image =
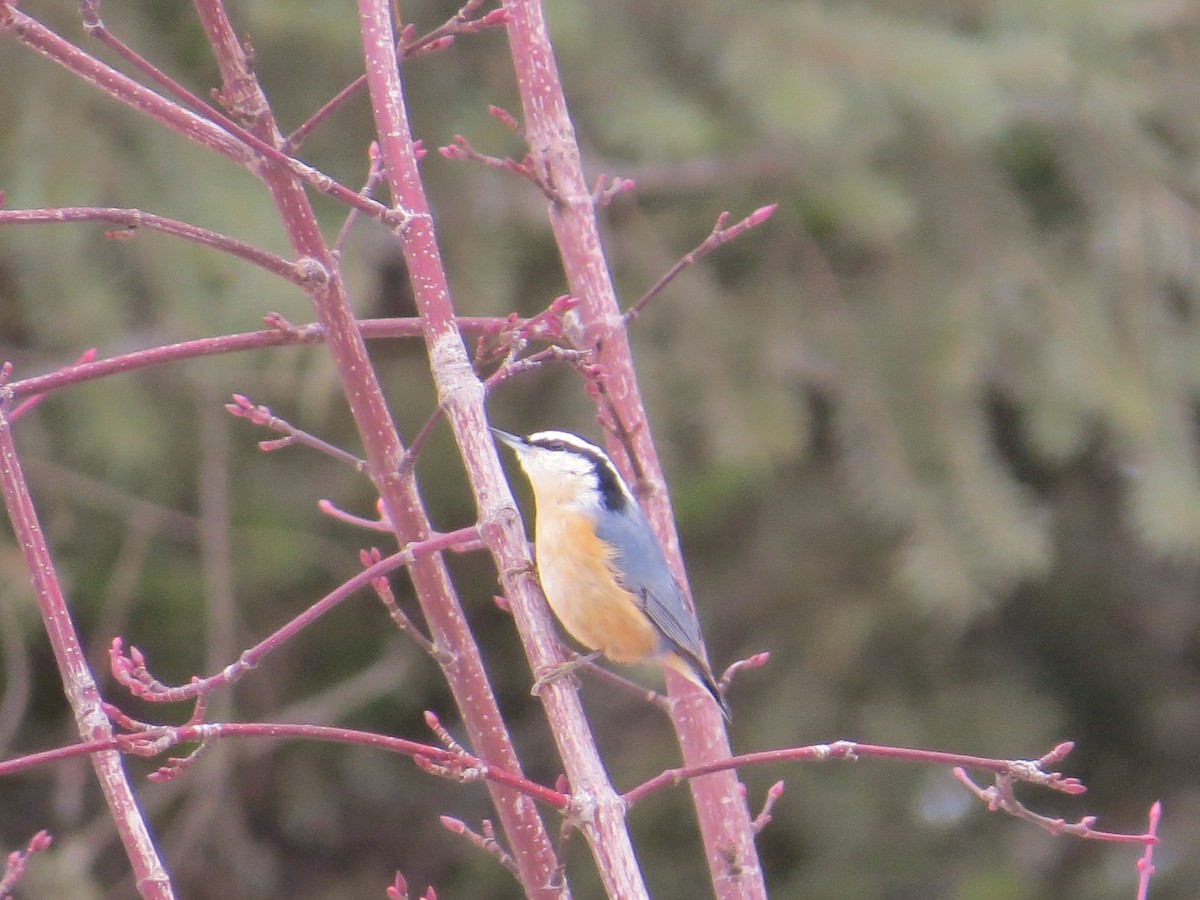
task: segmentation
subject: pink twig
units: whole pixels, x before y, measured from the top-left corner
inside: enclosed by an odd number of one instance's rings
[[[449,20],[422,37],[406,41],[401,48],[403,58],[407,59],[418,54],[429,52],[433,44],[440,50],[446,46],[445,39],[464,34],[478,33],[491,28],[503,27],[507,22],[507,16],[503,8],[495,8],[476,18],[475,13],[483,4],[483,0],[469,0],[466,4]]]
[[[524,347],[524,340],[514,336],[509,345],[509,353],[500,367],[483,382],[485,391],[490,392],[496,387],[514,377],[537,369],[551,361],[564,361],[577,364],[588,357],[586,353],[554,346],[549,347],[527,357],[518,358],[518,354]],[[398,472],[407,473],[413,469],[421,452],[438,425],[445,419],[448,407],[444,400],[437,406],[409,444],[404,456],[397,466]]]
[[[8,415],[13,396],[7,383],[12,367],[6,363],[0,370],[0,484],[10,520],[28,572],[59,671],[61,682],[83,739],[107,739],[113,734],[102,708],[99,692],[71,617],[20,463]],[[100,787],[143,896],[149,900],[167,900],[174,896],[169,878],[160,861],[118,755],[111,751],[94,754],[91,760]]]
[[[308,136],[315,129],[335,112],[360,93],[366,84],[366,75],[360,75],[343,88],[290,134],[283,141],[280,149],[285,153],[292,154]]]
[[[395,624],[430,656],[443,662],[447,661],[445,653],[439,654],[439,650],[399,607],[387,577],[379,577],[372,580],[371,584]],[[365,567],[370,567],[381,561],[383,554],[376,548],[360,551],[360,560]]]
[[[403,227],[408,215],[361,197],[323,173],[283,153],[262,138],[252,133],[190,93],[144,61],[137,67],[157,81],[167,80],[173,93],[190,98],[187,109],[157,94],[71,44],[5,0],[0,5],[0,31],[10,31],[20,42],[64,67],[81,79],[121,102],[145,114],[166,127],[243,165],[250,166],[261,158],[283,167],[291,174],[316,190],[354,207],[392,227]]]
[[[845,740],[833,743],[755,752],[699,765],[667,770],[628,791],[623,796],[631,806],[653,791],[708,773],[734,769],[742,766],[802,760],[848,759],[853,760],[863,757],[885,758],[987,771],[1068,794],[1078,794],[1087,791],[1078,780],[1055,772],[1045,772],[1043,767],[1052,761],[1061,760],[1073,747],[1072,742],[1063,742],[1042,758],[1034,760],[1005,760],[928,750],[869,744]]]
[[[686,591],[687,582],[665,483],[646,421],[627,334],[603,253],[595,203],[580,163],[581,153],[574,132],[540,0],[505,0],[510,47],[522,102],[522,113],[532,165],[541,180],[554,188],[554,197],[547,210],[572,296],[579,301],[571,341],[574,349],[594,352],[613,417],[624,435],[631,435],[631,454],[614,453],[625,475],[637,474],[647,514],[666,552],[674,575]],[[750,814],[734,773],[728,772],[690,783],[713,887],[718,900],[765,900],[766,890],[754,842]],[[720,710],[703,691],[669,669],[665,677],[673,702],[673,718],[685,761],[694,764],[727,758],[731,753]],[[646,892],[640,884],[622,889],[632,897]]]
[[[359,458],[304,431],[277,417],[264,405],[256,405],[242,394],[232,394],[233,402],[225,405],[226,410],[234,416],[244,418],[256,425],[284,434],[285,438],[273,441],[261,441],[259,447],[264,451],[272,451],[298,443],[310,447],[339,461],[347,463],[360,472],[366,472],[366,462]]]
[[[368,149],[368,173],[364,186],[359,192],[361,196],[370,198],[382,179],[383,175],[382,162],[377,143],[372,142]],[[352,208],[348,213],[343,225],[333,245],[333,254],[340,260],[351,231],[359,215],[359,210]]]
[[[494,320],[481,334],[476,347],[475,360],[477,367],[487,362],[511,356],[514,343],[521,344],[535,340],[558,340],[564,336],[566,316],[577,305],[577,301],[567,295],[556,297],[545,309],[528,319],[522,320],[514,313],[503,319]]]
[[[137,647],[130,647],[126,655],[121,637],[114,638],[110,650],[110,665],[114,678],[135,696],[151,702],[176,702],[204,695],[221,686],[232,683],[258,664],[264,656],[310,625],[335,606],[377,578],[417,560],[439,552],[477,533],[473,526],[415,543],[367,568],[350,579],[264,640],[242,653],[238,660],[217,674],[204,678],[193,678],[190,683],[180,686],[169,686],[153,678],[146,668],[144,655]]]
[[[578,351],[552,346],[522,359],[517,355],[524,349],[525,341],[518,335],[513,335],[509,344],[509,352],[501,366],[485,380],[484,389],[488,392],[509,379],[537,369],[551,361],[562,361],[577,363],[587,358],[588,354]],[[444,420],[448,408],[447,401],[442,401],[434,410],[410,443],[397,468],[402,473],[411,471],[420,453],[438,425]]]
[[[46,395],[42,393],[28,397],[25,401],[14,408],[9,416],[9,421],[16,421],[22,416],[39,405]],[[81,354],[72,367],[81,366],[91,362],[95,359],[98,351],[94,348],[90,348]]]
[[[175,726],[158,726],[128,734],[124,733],[87,741],[0,762],[0,777],[61,760],[117,750],[139,756],[152,757],[171,747],[186,743],[209,743],[232,738],[264,738],[323,741],[376,748],[458,771],[477,771],[481,780],[502,784],[554,809],[564,811],[571,809],[575,801],[570,795],[544,786],[503,768],[489,765],[471,753],[459,753],[434,745],[347,728],[306,724],[272,723],[215,723]]]
[[[855,760],[865,757],[884,758],[952,766],[956,777],[994,810],[1001,810],[1039,825],[1054,834],[1065,833],[1089,839],[1113,842],[1151,844],[1158,840],[1152,832],[1136,835],[1093,830],[1095,817],[1087,816],[1074,823],[1044,817],[1030,811],[1018,802],[1012,794],[1012,785],[1018,781],[1073,795],[1084,793],[1086,789],[1078,779],[1045,770],[1045,766],[1061,761],[1073,748],[1072,742],[1062,742],[1041,758],[1032,760],[1005,760],[909,748],[867,744],[845,740],[832,743],[749,753],[704,764],[667,770],[627,791],[623,796],[630,808],[655,791],[714,772],[731,770],[746,766],[792,761],[809,760],[822,761],[832,759]],[[996,786],[986,789],[976,786],[965,773],[967,768],[992,772],[996,777]]]
[[[749,657],[735,662],[726,668],[719,680],[718,684],[722,693],[727,690],[734,677],[741,672],[761,667],[767,664],[770,658],[770,652],[760,652]]]
[[[1138,880],[1138,888],[1136,900],[1147,900],[1150,881],[1155,871],[1153,863],[1153,854],[1156,842],[1147,842],[1142,856],[1137,862]],[[1154,801],[1149,810],[1147,834],[1156,838],[1158,825],[1161,819],[1162,805],[1160,801]]]
[[[305,325],[205,338],[139,350],[126,354],[68,367],[48,374],[15,381],[9,386],[14,400],[41,394],[113,374],[128,372],[194,358],[279,346],[318,344],[326,339],[325,329],[318,322]],[[384,339],[419,336],[421,325],[415,318],[361,320],[358,324],[364,337],[370,339]],[[503,320],[487,317],[465,317],[457,321],[464,332],[479,333]]]
[[[465,750],[442,725],[436,714],[430,710],[426,710],[424,714],[425,722],[444,748],[458,755],[467,755]]]
[[[755,835],[759,834],[772,820],[772,811],[775,805],[784,793],[785,785],[784,781],[780,780],[773,783],[766,793],[763,805],[759,813],[752,821],[752,825]]]
[[[527,542],[494,445],[488,433],[482,386],[472,369],[457,322],[429,208],[413,151],[413,138],[391,37],[393,27],[388,0],[358,0],[372,108],[394,204],[415,213],[410,225],[399,235],[413,286],[439,399],[447,402],[447,415],[463,458],[478,511],[477,518],[512,607],[513,617],[533,669],[560,660],[559,642],[548,613],[527,570],[529,559]],[[576,692],[566,682],[551,686],[542,696],[554,737],[574,787],[590,799],[588,840],[608,893],[633,900],[645,893],[619,800],[608,781],[588,729]],[[497,803],[505,835],[521,873],[521,884],[532,898],[562,897],[561,866],[540,822],[525,820],[524,834],[514,829],[516,811],[497,793]],[[492,716],[492,698],[485,681],[474,695],[459,700],[464,715],[475,712],[474,724],[481,724],[484,703]],[[488,733],[471,732],[474,747],[508,734],[497,713]],[[514,8],[506,1],[504,9],[510,17]]]
[[[496,837],[495,830],[490,820],[484,819],[481,824],[481,833],[475,832],[459,819],[444,815],[439,818],[442,826],[452,833],[464,838],[473,845],[486,852],[494,858],[511,874],[519,880],[519,871],[513,858],[500,844]]]
[[[1097,819],[1093,815],[1084,816],[1072,824],[1063,819],[1044,816],[1029,809],[1017,799],[1013,791],[1014,781],[1027,780],[1012,773],[997,774],[993,785],[987,788],[979,787],[961,767],[955,767],[952,772],[958,780],[987,805],[988,811],[1002,811],[1037,825],[1053,835],[1068,834],[1085,839],[1124,843],[1155,843],[1157,838],[1146,834],[1135,835],[1098,831],[1092,828]],[[1067,789],[1067,793],[1079,793]],[[1052,787],[1050,783],[1042,782]]]
[[[0,210],[0,224],[22,225],[79,222],[100,222],[116,225],[127,230],[109,234],[110,237],[130,237],[139,229],[160,232],[221,251],[249,262],[296,285],[305,286],[309,276],[293,262],[247,243],[198,226],[135,209],[92,207],[65,207],[48,209]]]
[[[155,783],[165,783],[173,780],[187,771],[211,748],[212,744],[208,741],[201,741],[190,753],[182,757],[169,757],[166,763],[155,771],[147,775],[148,780]]]
[[[355,527],[386,534],[394,534],[394,526],[382,510],[382,504],[376,504],[380,511],[379,517],[373,520],[357,516],[339,508],[326,498],[318,501],[318,510],[333,519]]]
[[[508,111],[501,107],[489,104],[488,113],[495,118],[508,130],[519,137],[524,138],[524,130],[515,117]]]
[[[519,162],[509,157],[495,157],[477,152],[463,135],[456,135],[451,144],[440,147],[439,152],[444,158],[452,160],[467,160],[477,162],[487,167],[513,174],[525,179],[537,187],[547,199],[553,202],[562,202],[562,197],[551,183],[537,167],[531,156],[527,156]]]
[[[214,117],[220,115],[217,111],[135,51],[109,31],[100,17],[100,0],[79,0],[80,14],[83,26],[88,35],[107,47],[156,84],[199,115],[215,121]]]
[[[0,879],[0,900],[10,900],[11,892],[23,876],[28,859],[34,855],[47,849],[51,846],[53,839],[48,831],[40,830],[32,836],[23,850],[14,851],[8,854],[3,875]]]
[[[401,35],[399,50],[401,57],[406,60],[444,49],[453,41],[454,35],[480,32],[487,28],[502,26],[505,21],[502,9],[493,10],[478,19],[471,18],[471,14],[483,1],[479,0],[467,4],[445,23],[422,37],[415,37],[412,24],[405,26]],[[362,74],[326,103],[284,141],[282,149],[289,154],[321,123],[366,87],[366,76]]]
[[[724,227],[730,213],[724,211],[719,215],[709,236],[690,252],[686,254],[666,273],[623,315],[626,323],[632,323],[641,313],[648,304],[653,299],[677,276],[684,270],[728,241],[761,224],[771,217],[777,209],[778,203],[758,208],[748,216],[731,226]]]
[[[593,203],[600,208],[609,206],[613,199],[620,194],[632,191],[636,186],[634,181],[617,177],[610,178],[606,175],[601,173],[592,192]]]

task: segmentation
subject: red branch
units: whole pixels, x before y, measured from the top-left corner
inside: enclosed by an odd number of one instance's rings
[[[49,848],[52,842],[52,838],[48,831],[42,830],[35,833],[23,850],[14,851],[8,854],[4,871],[0,881],[0,898],[8,900],[13,889],[23,876],[28,859],[34,855]]]
[[[22,43],[65,68],[87,83],[181,135],[221,154],[239,164],[254,169],[262,158],[268,160],[318,191],[346,203],[393,227],[403,226],[406,215],[365,198],[308,165],[283,153],[261,135],[256,135],[193,96],[143,60],[137,66],[163,84],[169,81],[175,94],[190,97],[189,106],[202,112],[194,112],[159,95],[71,44],[20,10],[8,0],[0,0],[0,31],[9,31]]]
[[[1138,891],[1135,900],[1148,900],[1149,882],[1155,871],[1153,863],[1154,842],[1147,841],[1145,849],[1137,864],[1138,877]],[[1151,806],[1148,817],[1147,835],[1156,838],[1162,811],[1162,805],[1160,801],[1155,801]]]
[[[667,770],[626,792],[623,799],[631,806],[658,789],[709,773],[734,769],[743,766],[785,761],[839,759],[855,760],[862,757],[888,758],[989,771],[1070,794],[1082,793],[1084,789],[1078,780],[1055,773],[1044,773],[1041,767],[1049,760],[1059,760],[1074,747],[1069,741],[1059,745],[1050,754],[1038,760],[1004,760],[935,751],[871,744],[843,740],[832,743],[754,752],[704,764]]]
[[[519,879],[519,872],[513,859],[497,841],[493,825],[490,820],[484,819],[481,824],[481,831],[477,832],[473,830],[462,821],[453,817],[442,815],[440,819],[441,824],[450,832],[464,838],[473,845],[486,852],[499,862],[502,867]]]
[[[280,326],[261,331],[211,337],[138,350],[130,353],[64,368],[55,372],[12,382],[10,388],[14,400],[41,394],[98,378],[200,357],[280,346],[319,344],[326,339],[325,328],[317,322],[295,327],[281,319],[271,319]],[[358,323],[364,338],[382,339],[419,336],[421,323],[414,318],[362,320]],[[456,321],[464,332],[479,333],[506,320],[486,317],[464,317]]]
[[[0,373],[0,485],[17,542],[21,549],[60,674],[61,681],[81,735],[86,739],[103,740],[113,736],[102,707],[100,695],[70,614],[45,537],[43,533],[19,461],[7,410],[13,399],[6,383],[12,367],[6,363]],[[97,779],[143,896],[149,900],[167,900],[174,896],[169,878],[159,858],[118,755],[111,749],[90,757]]]
[[[480,773],[479,779],[506,786],[559,811],[570,810],[574,802],[570,796],[539,784],[508,770],[488,764],[470,753],[453,751],[435,745],[346,728],[305,724],[273,723],[210,723],[176,726],[151,726],[128,733],[112,735],[0,762],[0,776],[75,757],[120,751],[143,757],[153,757],[174,746],[186,743],[209,743],[228,738],[239,737],[313,740],[371,747],[436,764],[450,773],[472,771]]]
[[[748,216],[731,226],[724,227],[730,213],[724,211],[719,215],[711,232],[706,239],[685,255],[646,292],[623,316],[627,324],[632,323],[641,313],[649,302],[653,299],[677,276],[684,270],[728,241],[761,224],[771,217],[777,209],[778,203],[758,208]]]
[[[0,210],[0,225],[47,224],[70,222],[101,222],[117,225],[126,230],[107,235],[114,238],[132,237],[137,229],[156,231],[219,250],[249,262],[302,288],[307,282],[307,274],[293,262],[277,255],[216,232],[176,220],[133,209],[90,207],[67,207],[47,209]]]
[[[883,758],[953,766],[957,777],[994,810],[1001,810],[1035,823],[1054,834],[1065,833],[1088,839],[1119,843],[1153,844],[1158,840],[1153,831],[1137,835],[1093,830],[1095,817],[1083,817],[1076,824],[1041,816],[1021,805],[1012,794],[1012,784],[1018,781],[1073,795],[1084,793],[1086,789],[1079,780],[1044,768],[1062,760],[1073,748],[1073,742],[1062,742],[1038,760],[1006,760],[909,748],[868,744],[844,740],[832,743],[749,753],[710,763],[667,770],[628,791],[623,796],[630,808],[655,791],[712,773],[748,766],[790,761],[843,759],[851,761],[866,757]],[[980,789],[964,775],[967,768],[991,772],[996,776],[996,788]]]
[[[432,373],[466,468],[478,510],[482,533],[491,551],[533,670],[563,661],[558,635],[534,581],[524,530],[487,427],[483,386],[474,372],[455,319],[450,293],[418,167],[391,35],[393,30],[388,0],[358,0],[374,118],[394,203],[414,216],[400,237],[422,322]],[[646,893],[629,837],[620,799],[609,783],[586,722],[576,689],[564,678],[541,692],[553,735],[575,791],[588,799],[585,834],[608,895],[633,899]],[[512,854],[522,868],[521,880],[527,894],[554,898],[562,894],[558,864],[552,849],[534,861],[514,847]],[[511,845],[516,838],[507,825],[504,831]]]
[[[482,0],[470,0],[453,17],[424,36],[416,37],[414,25],[405,26],[402,31],[399,52],[400,56],[406,60],[443,49],[451,43],[457,35],[477,33],[490,28],[502,27],[507,20],[502,9],[494,9],[478,18],[473,17]],[[289,152],[294,149],[322,122],[366,87],[367,79],[363,74],[344,88],[300,126],[284,141],[283,148]]]
[[[574,343],[576,349],[595,352],[605,396],[610,399],[623,436],[628,436],[632,460],[617,440],[608,439],[608,449],[627,477],[638,473],[646,512],[668,556],[674,575],[686,591],[687,582],[667,490],[642,404],[625,324],[602,251],[594,199],[581,167],[580,155],[540,0],[505,0],[510,46],[521,97],[526,136],[534,168],[543,182],[552,187],[557,201],[548,204],[548,213],[572,296],[580,302],[576,312],[581,327]],[[766,888],[756,850],[750,813],[734,772],[720,771],[708,777],[690,782],[713,886],[718,900],[765,900]],[[727,759],[731,752],[720,709],[705,692],[668,668],[664,673],[673,703],[673,719],[686,765],[696,765]]]
[[[485,779],[509,786],[572,817],[586,812],[587,798],[576,790],[569,794],[562,778],[554,790],[482,761],[451,738],[432,713],[425,715],[441,746],[338,727],[279,723],[190,723],[180,726],[143,725],[118,714],[118,721],[131,732],[62,747],[0,762],[0,777],[45,764],[112,749],[147,757],[157,755],[178,744],[195,742],[204,744],[231,737],[263,737],[319,740],[368,746],[412,757],[417,765],[433,774],[463,783]],[[624,799],[631,807],[652,793],[719,770],[792,761],[857,760],[866,757],[885,758],[988,771],[1009,782],[1024,782],[1071,794],[1085,791],[1076,779],[1042,769],[1050,761],[1060,761],[1074,746],[1067,741],[1037,760],[1007,760],[839,740],[832,743],[744,754],[711,764],[667,770],[626,792]],[[1159,802],[1151,807],[1147,832],[1138,834],[1099,831],[1092,828],[1096,817],[1084,816],[1077,824],[1043,817],[993,802],[995,795],[984,793],[979,796],[992,807],[1035,822],[1053,833],[1113,843],[1139,843],[1148,848],[1138,866],[1147,882],[1153,870],[1150,860],[1162,811]],[[755,820],[756,831],[769,822],[771,810],[782,794],[782,781],[771,786],[761,813]],[[183,761],[170,760],[166,769],[167,775]]]
[[[109,650],[112,675],[135,696],[151,702],[177,702],[206,695],[218,687],[233,683],[247,671],[258,665],[262,658],[318,619],[354,593],[391,572],[477,536],[477,528],[471,526],[414,543],[368,567],[344,583],[258,644],[242,653],[238,660],[214,675],[204,678],[194,678],[187,685],[169,686],[155,680],[146,668],[144,655],[135,647],[130,647],[128,654],[124,652],[122,638],[114,638]]]
[[[234,393],[232,397],[232,402],[225,405],[226,410],[233,416],[247,419],[256,425],[275,431],[284,435],[281,439],[262,441],[258,445],[265,453],[297,444],[305,445],[339,461],[350,465],[360,472],[366,472],[366,463],[357,457],[301,429],[274,415],[267,406],[255,404],[243,395]]]

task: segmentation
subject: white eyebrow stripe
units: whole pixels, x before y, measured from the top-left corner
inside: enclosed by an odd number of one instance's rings
[[[525,438],[526,442],[541,451],[554,453],[544,445],[553,442],[559,442],[564,445],[562,452],[569,452],[585,460],[594,467],[598,481],[597,487],[606,498],[606,509],[620,509],[629,504],[636,506],[636,502],[624,480],[615,466],[603,450],[574,434],[555,430],[549,430],[531,434]]]
[[[540,444],[552,441],[559,441],[571,449],[577,451],[586,456],[598,455],[602,457],[607,457],[600,448],[575,435],[565,432],[551,430],[531,434],[525,439],[532,444]]]

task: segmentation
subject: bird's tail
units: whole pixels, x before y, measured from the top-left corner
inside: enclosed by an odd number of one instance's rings
[[[726,722],[732,722],[731,711],[709,666],[701,660],[688,659],[676,653],[667,653],[663,663],[681,674],[690,681],[705,689],[718,704]]]

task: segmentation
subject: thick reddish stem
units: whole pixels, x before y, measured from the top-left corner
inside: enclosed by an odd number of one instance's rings
[[[555,630],[534,583],[524,531],[487,427],[483,385],[475,375],[454,317],[450,295],[420,177],[400,82],[388,0],[359,0],[368,81],[377,129],[394,201],[413,215],[403,234],[403,247],[424,329],[435,382],[468,471],[484,535],[501,574],[528,657],[535,670],[563,661]],[[624,821],[624,805],[607,778],[574,688],[563,678],[541,693],[575,796],[583,798],[587,813],[583,829],[610,897],[635,898],[647,895]],[[522,865],[522,883],[531,895],[553,894],[554,873],[540,881],[531,880]]]
[[[19,463],[6,407],[8,401],[0,401],[0,479],[9,516],[31,578],[46,631],[50,640],[64,688],[83,741],[112,739],[109,721],[101,706],[101,699],[57,578],[56,572]],[[139,893],[148,900],[167,900],[174,896],[169,877],[158,856],[135,795],[127,779],[119,752],[109,750],[91,755],[91,761],[113,820],[132,865]]]
[[[642,476],[639,492],[677,578],[687,585],[668,495],[641,402],[625,327],[601,248],[592,194],[583,174],[579,153],[539,0],[504,0],[511,48],[523,106],[527,139],[535,170],[561,201],[549,204],[548,213],[583,328],[579,349],[595,349],[604,377],[605,393],[628,436]],[[726,771],[690,781],[715,892],[718,898],[766,898],[766,892],[754,842],[751,816],[734,771]],[[674,703],[674,721],[686,765],[696,766],[729,758],[730,748],[719,708],[699,688],[667,669],[667,684]],[[609,449],[628,477],[634,471],[618,441],[609,440]]]
[[[368,355],[334,257],[322,234],[305,190],[288,166],[264,159],[260,173],[276,205],[296,256],[329,273],[326,281],[309,291],[365,450],[370,472],[401,546],[429,538],[432,531],[412,473],[396,470],[404,451]],[[519,775],[520,765],[484,670],[482,660],[440,554],[417,559],[408,570],[435,644],[449,651],[443,669],[476,752],[486,762]],[[266,99],[248,66],[242,45],[220,0],[196,0],[195,6],[223,76],[222,96],[230,111],[258,139],[277,147],[282,141]],[[546,885],[557,864],[552,845],[537,810],[516,792],[497,783],[488,786],[513,852],[529,885]],[[377,64],[377,41],[364,42],[368,72]],[[383,40],[395,64],[391,30]]]

